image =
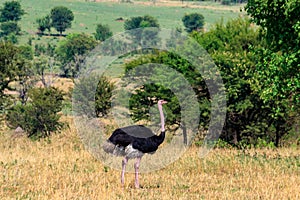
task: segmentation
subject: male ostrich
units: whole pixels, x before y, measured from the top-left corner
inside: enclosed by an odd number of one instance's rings
[[[144,154],[147,153],[153,154],[157,150],[159,145],[163,142],[165,138],[164,117],[162,105],[168,102],[160,99],[158,102],[158,107],[160,115],[161,123],[161,135],[156,135],[148,128],[142,125],[134,125],[116,129],[105,143],[103,146],[104,151],[112,154],[118,156],[124,156],[122,163],[121,183],[124,185],[124,180],[125,168],[128,161],[130,159],[136,158],[136,161],[134,165],[135,171],[135,187],[139,188],[138,172],[141,159]]]

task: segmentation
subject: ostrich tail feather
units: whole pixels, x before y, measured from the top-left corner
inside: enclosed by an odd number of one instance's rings
[[[102,146],[103,150],[107,153],[109,153],[113,154],[114,150],[116,146],[112,143],[108,141],[105,141]]]
[[[124,156],[125,154],[124,147],[117,145],[115,145],[109,141],[105,141],[102,146],[103,150],[107,153],[112,154],[116,156]]]

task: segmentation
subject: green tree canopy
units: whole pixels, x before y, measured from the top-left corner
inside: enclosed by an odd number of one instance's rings
[[[52,21],[52,25],[62,36],[62,32],[64,32],[67,28],[71,28],[71,24],[74,19],[74,16],[72,11],[66,7],[62,6],[57,6],[52,9],[50,15]]]
[[[9,21],[1,23],[0,27],[1,31],[1,36],[8,36],[10,34],[14,34],[18,35],[20,33],[21,29],[17,23],[18,22],[12,21]]]
[[[7,116],[8,126],[15,128],[19,126],[27,133],[27,136],[33,139],[37,139],[50,136],[54,132],[60,131],[63,127],[63,123],[59,121],[60,117],[58,113],[62,110],[63,94],[60,90],[52,87],[48,87],[46,88],[34,88],[29,91],[29,97],[30,101],[24,105],[17,105],[10,109]]]
[[[95,47],[97,43],[95,39],[92,37],[86,34],[69,34],[64,40],[60,41],[56,49],[56,53],[58,57],[62,64],[61,68],[63,72],[64,75],[67,76],[75,77],[79,71],[82,63],[84,59],[86,53],[87,53]]]
[[[204,16],[202,14],[196,13],[192,13],[190,14],[185,14],[183,18],[182,17],[182,21],[185,27],[187,32],[198,31],[203,29],[204,23]]]
[[[85,76],[81,77],[75,81],[75,86],[73,92],[74,111],[78,116],[97,117],[102,117],[107,115],[108,111],[111,107],[111,103],[112,93],[115,88],[115,86],[107,77],[103,76],[99,76],[93,73],[88,76],[84,77]]]
[[[294,48],[299,49],[300,25],[300,5],[299,0],[249,0],[245,8],[245,9],[252,19],[256,24],[262,27],[263,31],[266,31],[266,39],[268,43],[275,51],[290,50]]]
[[[111,103],[112,93],[115,88],[115,85],[107,78],[108,77],[102,76],[97,80],[99,80],[96,91],[95,98],[95,111],[97,116],[103,116],[107,115],[108,111],[111,107]]]
[[[133,17],[125,21],[124,25],[124,29],[129,31],[129,33],[131,36],[131,38],[135,45],[139,46],[140,45],[144,46],[156,44],[159,42],[157,35],[158,34],[158,30],[160,26],[156,18],[152,16],[146,15],[144,16]]]
[[[113,34],[108,25],[98,24],[97,23],[96,29],[95,38],[97,40],[103,41],[107,39],[113,35]]]
[[[15,21],[19,21],[21,18],[25,13],[23,9],[22,10],[21,5],[19,1],[8,1],[4,3],[4,7],[0,9],[0,22]]]
[[[277,145],[280,138],[290,130],[295,120],[299,120],[300,98],[300,11],[300,5],[298,0],[273,0],[269,1],[265,0],[260,1],[256,0],[249,0],[245,9],[255,23],[261,27],[262,31],[262,35],[266,42],[266,45],[255,50],[256,57],[257,57],[254,71],[253,73],[256,78],[252,84],[252,88],[259,94],[261,99],[269,105],[271,112],[269,114],[274,126],[276,130]]]
[[[269,104],[265,104],[256,91],[252,89],[253,70],[255,66],[256,58],[252,50],[259,47],[263,43],[260,39],[259,32],[252,28],[250,21],[246,19],[239,18],[230,21],[225,24],[221,22],[217,24],[209,31],[205,33],[195,31],[192,35],[210,54],[221,73],[226,88],[227,98],[227,112],[225,126],[223,130],[222,139],[238,145],[242,142],[255,144],[258,137],[268,142],[275,142],[276,138],[274,130],[274,122],[271,118],[271,112]],[[189,82],[193,88],[197,96],[201,112],[200,121],[201,127],[205,129],[209,126],[210,106],[211,98],[205,82],[202,76],[193,67],[189,62],[177,55],[165,52],[162,52],[156,55],[144,56],[131,62],[126,64],[127,71],[146,63],[163,63],[175,69],[182,74]],[[168,113],[167,123],[173,124],[180,123],[180,108],[176,102],[176,98],[173,93],[159,85],[153,85],[149,84],[142,87],[132,95],[130,104],[135,120],[147,119],[147,107],[154,104],[152,97],[166,98],[170,103],[170,113]],[[189,45],[185,45],[183,51],[193,53],[193,49]],[[173,85],[176,85],[178,81],[174,80]]]
[[[125,21],[124,25],[124,29],[126,30],[130,30],[140,28],[151,27],[155,27],[159,28],[159,24],[157,20],[152,16],[147,15],[143,16],[133,17]]]
[[[48,30],[49,34],[51,30],[51,19],[50,15],[46,15],[45,17],[39,18],[35,21],[38,23],[38,30],[43,34],[45,30]]]
[[[19,72],[25,65],[25,64],[24,60],[20,58],[19,51],[18,47],[17,47],[10,43],[2,42],[0,42],[0,107],[2,111],[4,109],[3,105],[7,103],[7,95],[3,92],[7,89],[12,90],[11,86],[10,88],[10,83],[17,80]]]

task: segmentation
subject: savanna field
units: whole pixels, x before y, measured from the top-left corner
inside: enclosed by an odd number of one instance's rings
[[[162,169],[153,172],[140,174],[141,189],[134,189],[134,173],[125,173],[125,187],[120,184],[120,170],[113,169],[94,157],[85,148],[78,134],[71,116],[63,116],[61,120],[68,123],[69,127],[61,132],[45,139],[34,141],[21,134],[16,133],[12,130],[2,131],[0,135],[0,170],[1,174],[0,185],[0,199],[102,199],[106,200],[125,199],[188,199],[281,199],[300,199],[300,148],[296,147],[271,149],[265,148],[260,149],[240,150],[232,148],[215,148],[204,158],[199,158],[200,147],[193,144],[187,150],[178,160]],[[56,85],[66,87],[68,82],[64,81]],[[128,168],[133,167],[133,161],[128,162]],[[142,158],[141,167],[145,164]],[[121,167],[121,159],[117,158],[119,162]]]
[[[274,143],[264,145],[260,148],[239,148],[217,146],[204,157],[198,156],[202,146],[197,142],[193,142],[179,159],[159,170],[140,174],[140,189],[136,189],[134,184],[135,174],[130,172],[125,173],[125,184],[123,188],[120,179],[121,171],[112,168],[93,156],[85,147],[76,129],[72,116],[72,106],[71,99],[74,82],[70,79],[59,76],[59,64],[54,64],[53,68],[46,70],[47,76],[50,72],[51,85],[60,89],[64,92],[64,101],[60,121],[68,125],[59,133],[53,133],[50,137],[34,140],[29,138],[24,134],[16,133],[14,129],[9,129],[0,115],[0,200],[23,199],[102,200],[129,200],[133,199],[160,200],[240,199],[293,200],[300,199],[300,151],[298,131],[299,122],[291,122],[291,126],[295,127],[294,137],[289,137],[288,144],[283,147],[275,148]],[[204,31],[209,31],[216,23],[221,21],[225,22],[247,14],[240,9],[246,4],[233,4],[229,6],[222,5],[218,2],[206,1],[201,2],[171,1],[154,1],[157,3],[142,1],[134,1],[134,3],[124,3],[114,0],[98,0],[94,1],[80,0],[69,0],[65,1],[53,0],[22,0],[21,4],[26,13],[19,23],[22,29],[21,33],[18,37],[19,45],[27,44],[30,40],[31,45],[48,44],[58,45],[65,37],[57,35],[57,31],[52,29],[53,36],[46,34],[42,36],[37,34],[37,18],[44,17],[55,6],[66,6],[72,10],[75,17],[71,28],[66,30],[65,34],[76,33],[94,34],[97,22],[109,25],[114,35],[124,31],[124,21],[132,17],[146,15],[154,16],[158,20],[160,27],[168,29],[179,28],[183,30],[182,17],[187,13],[198,12],[203,14],[205,18]],[[104,132],[108,138],[114,127],[110,122],[110,118],[98,118],[106,124]],[[167,130],[167,138],[157,151],[163,152],[163,147],[169,142]],[[113,68],[108,74],[115,80],[121,78],[116,76]],[[236,62],[243,62],[235,55],[245,55],[241,54],[231,54]],[[124,63],[120,62],[112,66],[122,68]],[[132,169],[134,161],[130,160],[127,168]],[[143,156],[141,163],[141,169],[146,163]],[[232,44],[228,40],[225,49]],[[120,166],[122,158],[116,158]],[[1,5],[7,0],[0,0]],[[16,91],[8,91],[15,95]],[[34,86],[40,86],[38,81]],[[225,57],[230,54],[224,53]]]
[[[167,199],[271,199],[300,199],[300,148],[260,149],[243,150],[229,149],[215,149],[202,159],[198,157],[199,147],[192,145],[181,158],[163,169],[149,173],[141,173],[140,178],[141,189],[134,189],[134,173],[125,173],[125,188],[120,185],[120,171],[109,168],[86,151],[74,128],[69,128],[62,133],[54,135],[49,139],[38,141],[33,141],[24,137],[12,137],[12,133],[2,133],[0,137],[0,162],[1,180],[0,199]],[[69,123],[72,127],[72,120],[68,119]],[[133,165],[132,160],[128,165]]]

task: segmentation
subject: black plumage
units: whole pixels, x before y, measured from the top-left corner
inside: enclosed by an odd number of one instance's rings
[[[124,156],[122,163],[122,169],[121,180],[122,186],[124,183],[124,177],[125,169],[128,159],[136,158],[137,160],[134,165],[135,169],[135,185],[137,189],[139,187],[138,176],[138,172],[140,161],[142,157],[146,152],[151,154],[155,152],[158,148],[160,144],[164,141],[165,137],[164,118],[162,107],[163,104],[168,103],[163,100],[158,100],[158,108],[160,113],[161,123],[161,132],[159,135],[155,135],[150,129],[142,125],[134,125],[116,129],[108,139],[103,145],[103,150],[108,153],[118,156]]]
[[[133,148],[138,150],[142,152],[143,153],[151,153],[155,152],[158,148],[159,145],[164,141],[165,137],[165,133],[163,130],[160,135],[156,135],[148,128],[142,125],[132,125],[134,126],[130,126],[116,129],[113,133],[108,140],[110,142],[115,145],[117,145],[125,148],[130,144],[131,144]]]

